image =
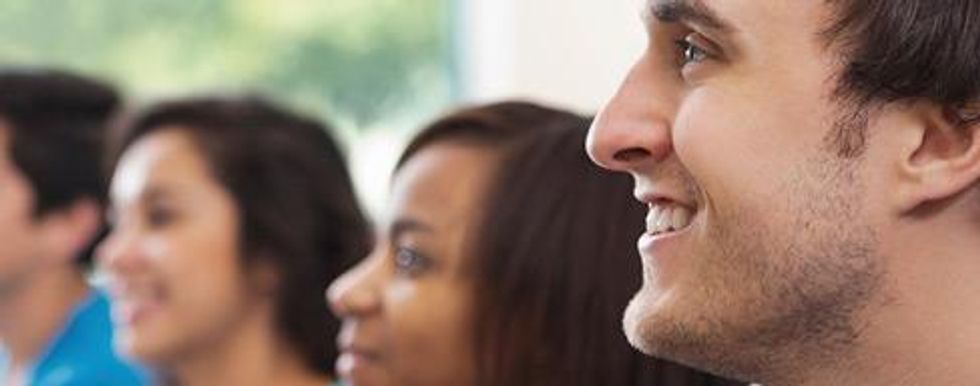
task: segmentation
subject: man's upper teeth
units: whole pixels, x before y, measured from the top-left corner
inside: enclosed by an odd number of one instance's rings
[[[688,226],[691,220],[692,214],[690,210],[682,206],[674,205],[651,205],[646,221],[647,225],[647,232],[653,234],[658,234],[673,231],[680,230]]]

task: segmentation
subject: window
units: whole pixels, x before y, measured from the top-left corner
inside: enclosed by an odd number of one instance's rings
[[[452,0],[94,0],[74,1],[52,0],[3,0],[0,6],[0,64],[10,66],[38,66],[65,68],[109,80],[123,88],[131,98],[142,99],[196,93],[252,91],[262,93],[308,113],[324,118],[339,129],[340,139],[347,143],[352,153],[367,153],[359,147],[397,147],[402,139],[417,126],[453,102],[455,92],[450,34],[452,13]],[[387,174],[390,161],[374,162],[359,155],[352,161],[356,179],[363,181],[375,178],[361,174]],[[386,193],[360,182],[361,190],[380,197],[368,197],[368,201],[377,201]]]

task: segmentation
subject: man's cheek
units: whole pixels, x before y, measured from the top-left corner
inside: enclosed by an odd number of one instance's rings
[[[703,97],[688,101],[678,113],[673,123],[672,134],[673,149],[681,164],[690,172],[695,175],[715,169],[733,161],[732,157],[739,157],[742,152],[739,147],[744,145],[738,137],[738,133],[741,129],[741,118],[731,113],[723,100]]]

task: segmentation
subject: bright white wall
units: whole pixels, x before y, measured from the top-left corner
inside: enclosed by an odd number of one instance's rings
[[[463,97],[467,101],[481,101],[505,98],[525,98],[558,105],[587,113],[594,112],[612,93],[632,62],[640,53],[645,43],[645,37],[639,15],[643,0],[458,0],[460,4],[457,33],[457,39]]]
[[[642,0],[453,0],[457,6],[454,34],[463,102],[477,102],[513,98],[527,99],[576,110],[583,113],[594,113],[613,92],[633,61],[640,53],[646,40],[639,17]],[[356,185],[368,211],[377,217],[384,212],[383,206],[387,195],[390,169],[411,131],[376,130],[350,141],[351,166]]]

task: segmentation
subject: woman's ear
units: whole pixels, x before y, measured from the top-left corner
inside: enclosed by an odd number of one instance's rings
[[[919,126],[910,132],[911,150],[901,161],[901,175],[902,209],[908,211],[929,203],[945,200],[954,197],[976,185],[980,179],[980,102],[954,108],[932,105],[917,110]]]
[[[279,269],[270,261],[259,256],[255,260],[249,268],[248,273],[249,284],[255,294],[266,296],[271,296],[275,294],[279,291],[281,279],[281,274]],[[267,252],[259,252],[260,254]]]

